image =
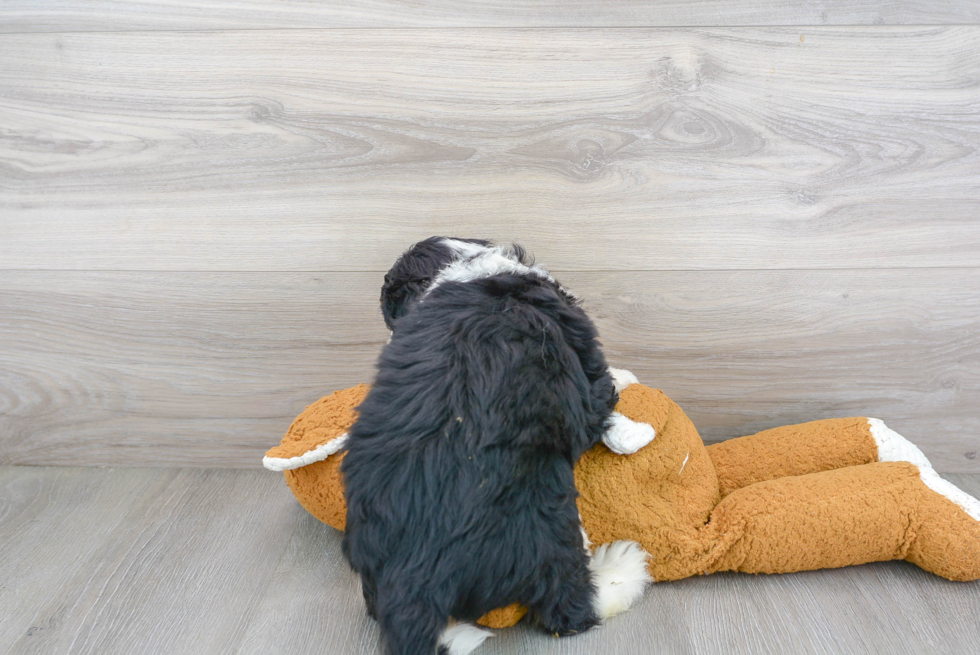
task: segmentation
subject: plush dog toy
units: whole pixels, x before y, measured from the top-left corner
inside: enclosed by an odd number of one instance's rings
[[[705,447],[689,417],[661,391],[632,383],[621,392],[616,411],[634,421],[652,426],[656,437],[631,455],[620,455],[601,442],[581,458],[575,469],[579,508],[588,537],[595,545],[633,539],[650,553],[649,571],[657,582],[722,571],[778,573],[836,567],[902,558],[945,578],[962,581],[980,579],[980,502],[938,476],[919,449],[876,419],[862,418],[830,419],[772,429]],[[318,519],[343,531],[346,511],[340,467],[345,436],[368,389],[364,384],[323,397],[296,418],[280,445],[268,451],[264,466],[281,472],[300,503]],[[512,606],[486,614],[479,622],[490,627],[509,627],[523,616],[523,608]]]

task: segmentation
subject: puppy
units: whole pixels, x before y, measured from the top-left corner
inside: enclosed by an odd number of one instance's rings
[[[609,373],[594,327],[574,297],[516,246],[504,249],[485,241],[432,237],[413,246],[399,258],[385,277],[381,298],[382,314],[393,335],[379,358],[377,376],[350,432],[343,466],[348,512],[342,551],[360,577],[369,614],[376,619],[394,655],[460,654],[473,649],[490,634],[466,624],[492,609],[520,601],[543,630],[559,636],[582,632],[635,601],[649,580],[641,547],[622,541],[590,554],[577,509],[573,467],[582,453],[600,440],[610,425],[619,387],[636,380],[626,372]],[[654,435],[636,424],[619,430],[620,439],[647,441]]]

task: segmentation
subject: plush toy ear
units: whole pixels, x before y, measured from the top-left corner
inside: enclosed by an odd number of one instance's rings
[[[357,419],[356,408],[364,399],[369,389],[368,385],[361,384],[324,397],[306,408],[294,421],[279,445],[267,451],[263,464],[267,469],[283,472],[287,483],[301,505],[318,519],[341,531],[346,527],[346,506],[343,483],[340,467],[345,451],[346,433]]]
[[[265,468],[278,472],[296,469],[315,463],[341,451],[345,447],[347,430],[352,426],[357,417],[355,409],[363,400],[368,390],[368,385],[360,384],[351,388],[335,392],[308,406],[293,422],[279,445],[269,450],[263,460]]]
[[[642,384],[635,383],[629,385],[619,393],[619,401],[614,409],[634,422],[650,424],[658,434],[660,433],[666,423],[671,402],[661,390],[648,387]]]

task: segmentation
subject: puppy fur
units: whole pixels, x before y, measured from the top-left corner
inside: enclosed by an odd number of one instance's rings
[[[577,301],[545,271],[535,266],[520,247],[501,248],[484,241],[432,237],[406,251],[385,277],[380,307],[393,336],[379,358],[377,376],[350,432],[343,466],[348,510],[343,552],[360,577],[369,614],[377,619],[393,655],[426,655],[451,652],[451,644],[440,638],[452,620],[473,621],[490,610],[518,601],[529,608],[532,619],[550,634],[568,635],[596,626],[610,602],[599,597],[604,583],[583,542],[572,468],[582,453],[601,439],[618,397],[594,328]],[[646,576],[642,551],[630,555],[640,560],[631,577]]]

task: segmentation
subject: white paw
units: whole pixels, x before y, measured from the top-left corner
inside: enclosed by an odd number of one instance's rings
[[[619,393],[632,384],[638,383],[638,380],[634,374],[627,370],[609,367],[608,370],[613,379],[614,386],[617,393]]]
[[[656,435],[655,429],[651,425],[634,421],[617,412],[613,412],[610,419],[610,425],[602,439],[606,446],[615,453],[623,455],[635,453],[654,439]]]
[[[610,544],[603,544],[597,548],[589,563],[597,593],[593,601],[595,611],[602,621],[629,608],[642,596],[646,585],[653,580],[648,572],[646,562],[649,555],[640,545],[632,541],[617,541]]]
[[[488,638],[494,635],[491,632],[466,623],[456,623],[446,628],[440,637],[439,644],[445,647],[450,655],[467,655],[478,647]]]

